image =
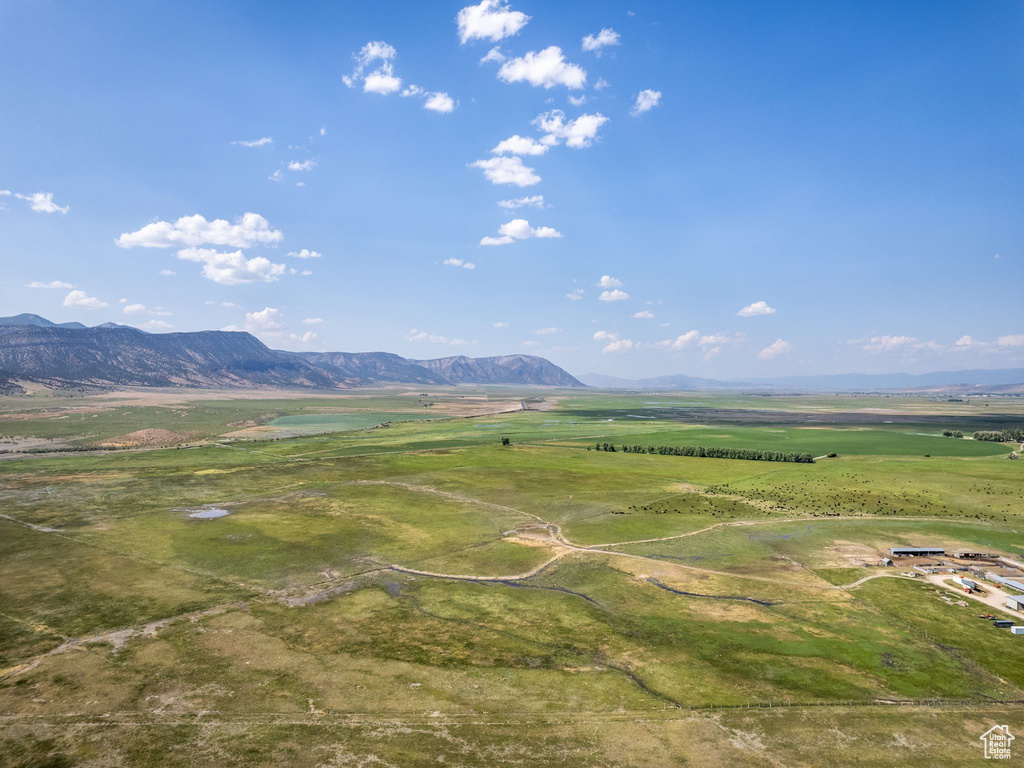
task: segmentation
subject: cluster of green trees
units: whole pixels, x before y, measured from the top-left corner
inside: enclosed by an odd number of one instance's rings
[[[974,432],[974,440],[996,442],[1024,442],[1024,429],[1020,428],[1008,428],[998,432],[994,431],[984,431]]]
[[[619,449],[613,444],[605,442],[596,444],[594,449],[599,451],[633,453],[680,456],[786,462],[813,463],[813,458],[810,453],[787,452],[723,447],[650,445],[646,446],[636,445],[622,445]]]
[[[963,433],[958,430],[951,430],[947,429],[943,430],[942,434],[944,437],[963,438]]]

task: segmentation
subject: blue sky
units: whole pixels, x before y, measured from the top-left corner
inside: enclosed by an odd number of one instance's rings
[[[631,2],[337,3],[84,3],[7,0],[0,2],[0,256],[0,315],[31,311],[58,321],[123,322],[154,331],[245,328],[276,348],[393,352],[417,358],[523,352],[543,355],[575,373],[741,377],[807,373],[911,371],[1024,365],[1024,330],[1020,302],[1024,278],[1024,5],[1018,2]]]

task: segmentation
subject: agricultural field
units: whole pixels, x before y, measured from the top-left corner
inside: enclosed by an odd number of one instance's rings
[[[978,618],[980,603],[950,599],[937,584],[880,563],[891,546],[962,548],[1024,559],[1024,460],[1008,460],[1022,446],[968,439],[974,431],[1024,426],[1021,398],[968,398],[649,393],[463,387],[432,390],[358,390],[346,395],[306,397],[285,393],[129,392],[61,397],[45,392],[0,401],[0,766],[625,766],[954,765],[981,762],[980,735],[996,723],[1024,731],[1024,639]],[[813,464],[622,452],[621,446],[692,446],[811,453]]]

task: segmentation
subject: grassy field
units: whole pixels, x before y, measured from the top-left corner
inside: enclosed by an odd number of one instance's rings
[[[461,388],[437,391],[376,391],[333,397],[168,392],[60,398],[46,394],[0,400],[0,439],[8,445],[72,446],[87,451],[4,455],[0,475],[0,766],[295,765],[601,766],[958,764],[980,760],[980,735],[993,724],[1024,725],[1024,640],[977,618],[980,607],[943,599],[933,585],[878,566],[885,549],[900,545],[968,547],[1024,559],[1024,462],[1006,459],[1017,446],[941,437],[943,431],[1024,425],[1024,404],[1010,398],[951,403],[941,398],[652,394]],[[838,455],[805,464],[588,451],[595,443],[717,446]],[[101,450],[106,442],[149,429],[181,434],[183,446]],[[212,520],[191,516],[212,507],[228,513]]]

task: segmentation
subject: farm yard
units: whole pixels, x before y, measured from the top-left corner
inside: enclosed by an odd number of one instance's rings
[[[979,758],[978,736],[995,723],[1024,727],[1024,639],[978,618],[979,603],[955,599],[953,589],[881,562],[890,548],[930,546],[1024,559],[1024,462],[1007,460],[1020,444],[968,439],[972,434],[1024,427],[1024,403],[1018,398],[945,398],[592,392],[466,387],[305,397],[279,392],[246,397],[175,391],[59,397],[50,393],[0,398],[0,762],[2,766],[149,765],[154,754],[169,765],[316,765],[530,765],[838,765],[953,764]],[[808,453],[812,463],[736,459],[736,451]],[[646,452],[648,446],[702,447],[706,456]],[[1018,611],[985,608],[1024,624]]]

